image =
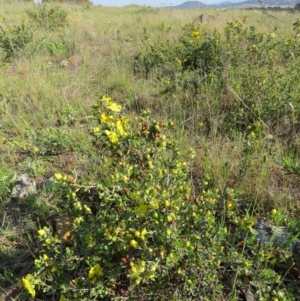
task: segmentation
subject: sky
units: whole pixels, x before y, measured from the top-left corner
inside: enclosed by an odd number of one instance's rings
[[[187,1],[188,0],[92,0],[92,1],[94,5],[113,6],[123,6],[133,4],[143,5],[150,6],[158,7],[167,6],[175,6],[183,3]],[[203,1],[199,0],[199,1],[207,4],[212,2],[214,1],[205,0]]]

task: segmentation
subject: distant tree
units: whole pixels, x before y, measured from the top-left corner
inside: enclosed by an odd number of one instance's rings
[[[294,8],[296,11],[300,11],[300,3],[297,3]]]

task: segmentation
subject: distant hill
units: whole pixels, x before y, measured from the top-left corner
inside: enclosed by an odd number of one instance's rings
[[[207,5],[199,1],[187,1],[179,5],[175,6],[170,6],[164,8],[175,9],[187,9],[198,8],[202,8],[207,7]]]
[[[203,8],[207,7],[218,8],[242,8],[257,7],[261,7],[261,4],[257,1],[259,0],[245,0],[247,1],[239,0],[226,0],[219,3],[220,4],[207,5],[199,1],[187,1],[179,5],[175,6],[169,6],[164,8],[171,9],[186,9]],[[276,6],[281,7],[294,7],[296,3],[297,0],[263,0],[264,5],[268,7],[272,7]]]
[[[269,6],[278,6],[295,5],[296,3],[296,1],[290,0],[264,0],[263,3],[264,5]],[[253,0],[249,0],[241,2],[238,4],[245,4],[261,6],[261,4],[257,2],[259,1]]]
[[[212,5],[212,7],[219,8],[241,8],[258,7],[256,8],[262,7],[261,3],[260,3],[256,0],[247,0],[233,3],[235,2],[225,1],[227,2],[222,2],[218,4],[214,5]],[[281,8],[288,7],[294,7],[297,1],[293,0],[263,0],[263,4],[267,7],[283,7]]]

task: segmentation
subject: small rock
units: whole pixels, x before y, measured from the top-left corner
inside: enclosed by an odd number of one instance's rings
[[[11,196],[13,198],[23,199],[28,197],[37,193],[36,182],[32,179],[26,174],[21,174],[16,180],[16,184],[12,191]]]
[[[276,226],[271,222],[266,219],[260,219],[255,223],[254,228],[258,233],[256,237],[256,241],[260,243],[261,247],[271,242],[275,247],[280,247],[285,249],[294,254],[299,254],[300,248],[300,240],[298,239],[294,240],[292,234],[288,232],[288,227],[282,227]]]
[[[212,15],[201,14],[197,19],[199,21],[202,23],[203,23],[209,20],[210,19],[214,19],[216,18]]]
[[[81,65],[83,61],[83,58],[79,55],[74,55],[65,60],[62,60],[60,63],[61,66],[64,67],[71,69],[76,69],[80,68]]]
[[[96,34],[95,32],[91,31],[85,31],[85,36],[91,41],[95,39],[97,35]]]

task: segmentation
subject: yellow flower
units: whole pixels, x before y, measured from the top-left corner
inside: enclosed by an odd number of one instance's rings
[[[107,104],[105,105],[109,105],[112,101],[111,97],[107,97],[105,96],[101,99]]]
[[[105,114],[107,113],[102,113],[100,116],[100,121],[103,123],[110,124],[112,123],[114,119],[113,116],[109,115]]]
[[[121,105],[116,104],[118,103],[113,103],[113,102],[111,103],[106,105],[106,107],[110,110],[114,112],[120,112],[122,108]]]
[[[130,246],[134,248],[136,248],[138,245],[137,241],[133,240],[130,241]]]
[[[171,214],[170,213],[167,217],[168,222],[172,222],[173,218],[173,215]]]
[[[200,38],[200,32],[198,31],[194,31],[191,33],[191,37],[194,38]]]
[[[76,201],[74,204],[74,206],[76,209],[81,210],[82,209],[82,205],[81,205],[80,201]]]
[[[74,223],[74,224],[78,224],[78,225],[82,222],[84,221],[83,217],[82,216],[75,218]]]
[[[137,265],[132,265],[131,270],[133,276],[137,277],[141,275],[143,272],[144,274],[146,262],[144,261],[139,261]]]
[[[40,237],[44,237],[46,234],[45,230],[44,229],[40,229],[39,231],[38,229],[38,234]]]
[[[241,222],[241,226],[247,231],[248,230],[252,232],[256,232],[257,231],[252,228],[254,226],[255,222],[255,218],[253,217],[244,217]]]
[[[126,133],[123,126],[123,125],[122,123],[119,119],[116,124],[116,127],[120,135],[124,137],[125,135],[126,137]]]
[[[136,207],[136,213],[138,217],[142,217],[147,213],[148,209],[149,206],[145,204],[142,204],[138,207]]]
[[[133,280],[136,285],[139,285],[142,279],[140,275],[145,273],[145,268],[146,262],[144,261],[139,261],[136,265],[133,263],[129,264],[131,265],[131,270],[129,275],[131,279],[132,280]]]
[[[56,181],[60,181],[63,177],[61,173],[56,173],[55,172],[54,177]]]
[[[164,202],[166,207],[169,207],[171,204],[169,200],[167,200]]]
[[[48,237],[45,241],[45,243],[49,245],[50,243],[51,245],[51,239],[49,238]]]
[[[98,127],[94,127],[96,128],[93,128],[92,132],[95,134],[99,132],[100,132],[100,128]],[[101,116],[100,119],[101,121]]]
[[[49,259],[48,255],[46,254],[43,255],[43,260],[46,261],[50,260]]]
[[[36,259],[34,261],[35,266],[36,265],[40,264],[40,260]]]
[[[30,274],[29,274],[24,278],[22,278],[22,282],[23,286],[34,299],[36,293],[34,288],[34,284],[32,282],[34,281],[34,277]]]
[[[86,205],[83,206],[83,207],[87,214],[92,214],[91,209]]]
[[[275,215],[277,212],[276,208],[275,208],[271,210],[271,215]]]
[[[135,284],[138,285],[140,284],[141,280],[141,278],[139,277],[135,279]]]
[[[106,130],[105,132],[108,137],[112,143],[114,143],[118,142],[118,137],[116,133],[112,131]]]
[[[273,32],[268,35],[272,38],[275,38],[276,36],[277,35]]]
[[[89,273],[88,278],[91,279],[97,276],[103,276],[103,268],[98,264],[97,264],[89,270]]]
[[[144,228],[141,230],[141,236],[145,236],[147,234],[147,230],[148,229]]]
[[[154,199],[150,205],[151,208],[154,209],[158,209],[159,207],[159,200],[158,199]]]
[[[152,280],[154,279],[156,275],[155,274],[156,270],[156,266],[154,265],[152,265],[145,275],[145,278],[147,278],[151,280]]]

